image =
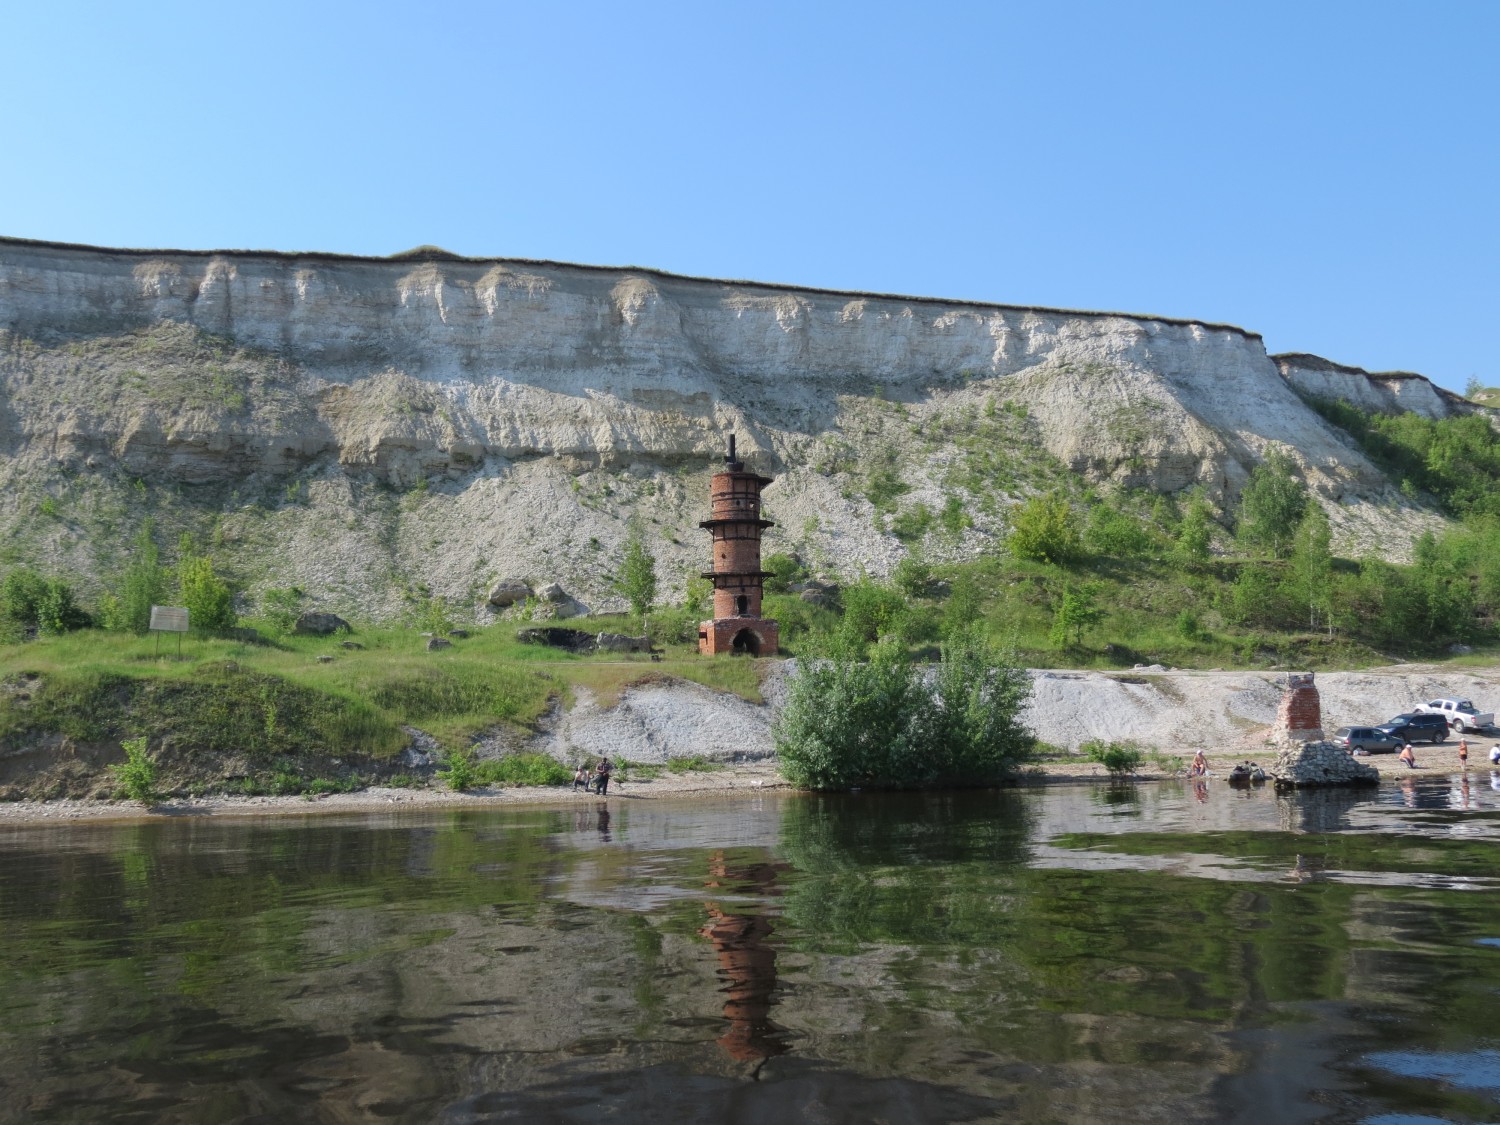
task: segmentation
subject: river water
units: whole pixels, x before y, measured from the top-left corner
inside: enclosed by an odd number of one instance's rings
[[[931,795],[777,796],[688,802],[582,798],[566,809],[238,821],[184,817],[121,825],[16,827],[0,833],[0,1120],[35,1122],[1029,1122],[1355,1122],[1383,1125],[1500,1120],[1500,780],[1481,770],[1469,779],[1421,778],[1359,794],[1242,792],[1215,782]]]

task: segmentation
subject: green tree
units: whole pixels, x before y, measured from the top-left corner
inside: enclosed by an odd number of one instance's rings
[[[641,621],[644,630],[646,616],[656,596],[657,582],[655,558],[648,548],[643,527],[638,520],[631,523],[627,534],[619,576],[614,585],[615,590],[629,601],[632,611]]]
[[[1012,510],[1007,546],[1015,558],[1064,565],[1074,562],[1082,553],[1082,542],[1074,523],[1068,499],[1059,491],[1053,491],[1043,495],[1034,496]]]
[[[1063,649],[1072,649],[1081,645],[1084,636],[1098,626],[1103,617],[1103,611],[1097,606],[1098,587],[1090,582],[1075,587],[1070,583],[1065,583],[1054,610],[1054,616],[1049,638],[1054,646]]]
[[[1209,560],[1212,538],[1212,509],[1201,493],[1195,492],[1190,498],[1178,526],[1173,551],[1174,558],[1191,566],[1199,565]]]
[[[1238,534],[1242,543],[1248,547],[1267,550],[1273,557],[1282,558],[1289,553],[1295,533],[1309,502],[1307,487],[1295,474],[1295,467],[1290,458],[1278,450],[1271,450],[1263,463],[1254,470],[1241,495]]]
[[[1295,533],[1290,560],[1290,580],[1293,596],[1307,614],[1308,627],[1313,630],[1323,625],[1331,636],[1333,632],[1333,580],[1330,524],[1326,513],[1320,504],[1313,502],[1308,505]]]
[[[130,560],[121,578],[118,590],[107,607],[106,622],[108,627],[143,634],[149,630],[151,606],[164,603],[170,590],[171,571],[159,564],[159,552],[154,539],[152,522],[149,518],[144,521],[132,542]]]
[[[1223,596],[1223,613],[1227,620],[1238,625],[1272,629],[1279,628],[1297,619],[1294,610],[1289,604],[1281,574],[1270,564],[1252,563],[1242,566],[1234,583]]]
[[[233,592],[227,583],[215,573],[211,557],[195,554],[190,537],[184,535],[180,543],[178,573],[179,598],[182,606],[188,608],[190,625],[196,630],[211,634],[223,634],[234,628],[239,620],[233,606]]]

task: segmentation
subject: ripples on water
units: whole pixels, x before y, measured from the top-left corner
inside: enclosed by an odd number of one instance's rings
[[[1362,793],[1275,794],[1208,785],[1064,787],[1014,793],[784,797],[686,803],[587,799],[568,809],[248,823],[196,820],[12,830],[0,835],[0,1118],[7,1121],[278,1122],[702,1121],[1475,1122],[1500,1120],[1500,910],[1495,901],[1500,794],[1482,772],[1469,781],[1421,777]]]

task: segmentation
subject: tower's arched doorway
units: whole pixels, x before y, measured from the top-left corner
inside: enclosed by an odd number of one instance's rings
[[[731,644],[731,652],[738,654],[746,654],[754,656],[759,655],[761,644],[760,639],[756,632],[750,629],[742,629],[734,635]]]

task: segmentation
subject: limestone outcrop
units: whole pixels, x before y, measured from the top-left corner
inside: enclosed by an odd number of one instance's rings
[[[982,455],[998,450],[1027,466],[1170,493],[1197,485],[1227,504],[1269,447],[1290,450],[1349,552],[1377,542],[1388,552],[1440,518],[1415,506],[1297,395],[1312,388],[1406,406],[1453,401],[1418,377],[1371,376],[1304,357],[1269,358],[1258,335],[1230,326],[1160,317],[1038,309],[680,277],[655,271],[419,254],[390,259],[256,252],[125,251],[0,239],[0,531],[22,559],[90,581],[118,566],[119,532],[151,514],[162,531],[212,535],[252,590],[295,585],[340,612],[389,617],[401,609],[401,588],[422,588],[494,612],[486,594],[507,574],[555,575],[598,609],[621,608],[610,580],[628,519],[645,517],[659,534],[662,589],[676,589],[705,564],[695,533],[705,475],[733,430],[748,466],[777,476],[764,498],[776,521],[766,551],[799,550],[830,575],[886,574],[907,551],[865,494],[875,465],[902,481],[904,505],[937,509],[956,494],[976,516],[957,542],[930,544],[930,555],[975,553],[1004,531],[1004,509],[1037,485],[999,475]]]
[[[1433,420],[1475,413],[1490,415],[1494,413],[1434,384],[1423,376],[1408,372],[1369,372],[1361,368],[1343,365],[1312,355],[1289,353],[1271,357],[1282,375],[1294,389],[1303,394],[1333,400],[1343,400],[1364,410],[1392,414],[1408,411]]]

